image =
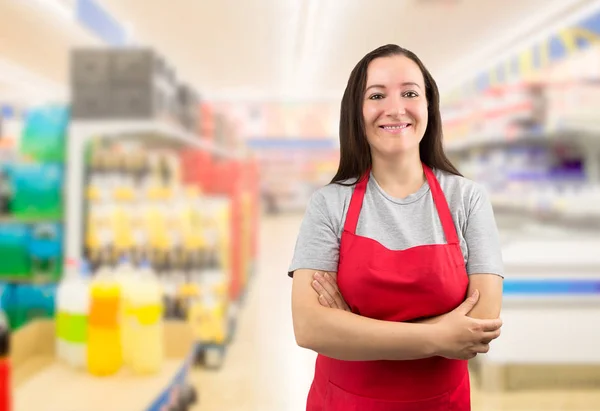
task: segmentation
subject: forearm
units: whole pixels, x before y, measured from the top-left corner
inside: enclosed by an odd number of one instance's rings
[[[381,321],[359,316],[350,312],[341,310],[334,310],[319,306],[310,307],[311,312],[294,319],[294,327],[298,344],[303,347],[335,359],[354,361],[387,360],[410,360],[430,357],[435,355],[434,339],[431,325]]]
[[[467,315],[472,318],[479,319],[496,319],[500,317],[502,301],[502,286],[503,280],[500,276],[488,274],[474,274],[470,276],[470,281],[466,295],[471,295],[475,289],[479,290],[480,294],[479,300]],[[446,313],[438,316],[420,319],[413,322],[423,324],[434,324],[440,321]]]

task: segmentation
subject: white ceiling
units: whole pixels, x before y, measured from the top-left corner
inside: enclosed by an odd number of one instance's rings
[[[221,0],[208,1],[194,0],[175,0],[167,3],[163,0],[104,0],[104,4],[120,18],[131,23],[134,36],[142,43],[155,45],[173,61],[183,78],[192,79],[199,89],[216,98],[292,96],[301,98],[320,97],[340,98],[352,68],[365,53],[383,44],[396,43],[412,50],[419,55],[442,86],[450,84],[460,74],[468,74],[469,69],[477,69],[492,56],[515,43],[534,28],[547,25],[550,19],[565,15],[568,9],[591,1],[569,0]]]
[[[291,98],[298,99],[331,98],[339,101],[351,69],[364,54],[382,44],[395,43],[413,50],[421,57],[443,89],[469,76],[503,52],[517,46],[554,19],[554,25],[579,7],[599,4],[600,0],[170,0],[100,0],[121,22],[130,24],[136,43],[154,46],[174,64],[180,77],[194,84],[205,97],[226,100],[242,98],[257,99]],[[48,7],[54,0],[0,0],[0,39],[12,39],[0,42],[0,59],[57,85],[68,86],[68,52],[74,46],[99,44],[98,39]],[[0,76],[7,82],[5,72],[0,69]]]

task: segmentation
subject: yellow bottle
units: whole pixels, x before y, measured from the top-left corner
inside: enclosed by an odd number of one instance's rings
[[[116,281],[120,284],[121,298],[121,302],[119,314],[119,319],[121,326],[120,331],[122,360],[124,366],[131,366],[132,339],[129,327],[125,327],[127,305],[129,304],[129,296],[136,291],[135,290],[138,285],[137,276],[135,272],[135,269],[127,257],[123,256],[120,260],[119,264],[116,269]]]
[[[190,323],[195,339],[199,342],[207,344],[223,344],[227,337],[227,327],[224,304],[212,290],[203,289],[200,298],[191,303],[188,312],[188,322]]]
[[[87,364],[89,373],[98,376],[106,376],[114,374],[121,368],[122,362],[119,317],[121,294],[120,286],[108,269],[101,269],[92,283],[90,291],[90,310],[88,324],[88,343]]]
[[[130,355],[130,367],[135,374],[153,374],[159,372],[162,366],[164,358],[163,329],[162,315],[164,311],[161,288],[148,263],[144,263],[135,281],[135,286],[128,295],[125,310],[125,319],[124,326],[127,330],[127,334],[130,339],[129,343]]]

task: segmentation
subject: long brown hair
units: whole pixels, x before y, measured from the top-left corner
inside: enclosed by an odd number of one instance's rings
[[[351,72],[342,100],[341,107],[339,132],[340,146],[340,160],[337,172],[330,183],[340,183],[345,180],[356,179],[348,184],[351,185],[358,179],[362,177],[371,166],[371,153],[366,136],[363,114],[363,102],[367,78],[367,73],[370,62],[377,58],[401,55],[410,59],[418,65],[424,78],[428,108],[428,125],[419,146],[420,158],[423,163],[432,168],[437,168],[456,175],[461,175],[444,153],[442,141],[443,136],[441,116],[439,106],[439,92],[436,82],[419,58],[412,52],[397,45],[388,44],[372,51],[363,57]]]

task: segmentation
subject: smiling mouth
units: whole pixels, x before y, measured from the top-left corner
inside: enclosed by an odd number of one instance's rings
[[[411,124],[409,123],[403,123],[405,124],[393,125],[384,125],[379,127],[383,129],[385,130],[388,131],[400,130],[405,129],[411,126]]]

